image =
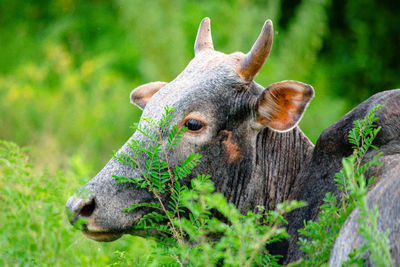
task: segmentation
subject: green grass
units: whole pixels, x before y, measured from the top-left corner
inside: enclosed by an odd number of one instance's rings
[[[64,209],[66,200],[73,193],[71,189],[80,187],[85,181],[82,177],[87,177],[88,169],[83,160],[77,156],[70,161],[71,171],[67,173],[59,172],[55,175],[50,175],[46,172],[40,173],[34,173],[23,150],[13,143],[0,141],[0,266],[103,266],[115,263],[124,265],[124,258],[115,251],[120,251],[129,256],[129,266],[135,266],[134,261],[137,260],[137,266],[144,262],[151,249],[151,242],[139,237],[125,236],[115,242],[107,243],[99,243],[85,238],[80,231],[75,230],[69,223]]]

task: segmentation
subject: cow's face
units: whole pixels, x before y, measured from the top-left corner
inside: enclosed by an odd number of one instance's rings
[[[143,85],[131,92],[131,101],[143,109],[143,117],[151,117],[155,121],[159,120],[164,112],[164,106],[174,107],[173,119],[170,125],[186,126],[188,129],[175,149],[166,151],[171,168],[183,160],[190,154],[196,152],[204,156],[192,175],[185,178],[187,184],[193,176],[203,173],[211,175],[218,188],[229,186],[228,178],[238,172],[250,177],[253,165],[254,139],[258,132],[264,128],[269,127],[278,131],[286,131],[296,126],[313,94],[312,86],[293,81],[285,81],[273,84],[266,89],[253,81],[254,77],[265,62],[271,47],[273,31],[271,21],[267,21],[256,43],[248,54],[236,53],[228,55],[214,51],[211,39],[209,19],[205,18],[201,23],[195,45],[195,57],[178,77],[169,83],[156,82]],[[155,196],[146,189],[141,189],[130,183],[116,183],[114,176],[140,177],[139,170],[124,164],[112,158],[100,172],[73,196],[67,202],[71,224],[81,217],[87,220],[83,227],[84,234],[97,241],[112,241],[126,233],[141,235],[146,233],[131,229],[148,210],[138,209],[128,213],[121,209],[130,207],[130,203],[155,202]],[[136,131],[128,142],[133,139],[145,142],[145,146],[149,146],[152,141]],[[119,151],[131,154],[131,149],[126,143]],[[162,136],[166,144],[168,130],[161,130]],[[138,124],[147,123],[142,120]],[[162,196],[167,199],[168,195]]]

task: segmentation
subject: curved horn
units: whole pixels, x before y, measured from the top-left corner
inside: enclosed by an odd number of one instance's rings
[[[268,19],[265,23],[260,34],[258,38],[251,49],[240,62],[237,68],[238,74],[242,76],[246,80],[253,79],[264,64],[270,52],[272,44],[273,36],[273,26],[272,21]]]
[[[211,20],[208,17],[204,18],[200,24],[197,35],[194,47],[195,55],[196,55],[201,51],[204,49],[210,49],[214,50],[211,34],[210,21]]]

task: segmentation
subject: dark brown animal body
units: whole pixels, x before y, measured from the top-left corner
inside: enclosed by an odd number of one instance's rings
[[[293,212],[288,216],[290,237],[287,262],[290,262],[299,258],[303,255],[296,244],[298,236],[297,230],[303,227],[303,220],[316,220],[322,200],[328,191],[340,195],[333,179],[336,172],[340,171],[342,158],[348,156],[352,153],[352,148],[348,141],[348,134],[353,126],[353,121],[363,119],[374,106],[385,104],[376,114],[380,119],[375,123],[383,127],[373,143],[379,147],[379,150],[372,150],[368,152],[364,160],[368,161],[378,152],[384,153],[380,160],[383,164],[372,168],[366,173],[366,177],[381,177],[368,194],[368,203],[371,209],[375,206],[379,208],[378,226],[381,231],[389,230],[389,237],[392,249],[391,254],[397,266],[400,262],[400,230],[400,137],[400,89],[378,93],[355,108],[338,121],[326,129],[319,138],[313,151],[310,162],[301,170],[291,193],[290,199],[306,200],[309,205]],[[357,210],[355,210],[343,227],[331,253],[330,266],[340,266],[342,262],[346,260],[348,254],[355,248],[361,248],[364,239],[358,234]]]
[[[390,91],[373,97],[342,118],[339,122],[328,128],[320,137],[315,148],[297,125],[314,94],[313,88],[306,84],[294,81],[285,81],[274,83],[266,88],[254,82],[254,78],[266,60],[271,49],[273,33],[272,22],[267,20],[255,44],[247,54],[237,52],[228,55],[215,51],[212,42],[209,19],[205,18],[200,25],[195,44],[195,57],[178,77],[170,82],[154,82],[140,86],[131,93],[131,101],[143,109],[143,117],[151,117],[156,121],[160,118],[165,105],[175,108],[172,124],[185,125],[188,129],[176,149],[167,152],[170,165],[175,166],[193,152],[203,154],[202,160],[185,182],[202,173],[211,174],[217,190],[242,211],[255,210],[259,204],[273,210],[279,202],[289,199],[304,199],[310,205],[290,214],[288,230],[293,237],[277,250],[290,260],[297,259],[301,254],[296,244],[297,230],[302,226],[303,220],[315,219],[324,194],[329,191],[336,192],[332,177],[340,168],[341,158],[352,153],[347,141],[347,132],[351,129],[353,120],[362,118],[375,104],[387,104],[378,114],[383,128],[378,139],[379,144],[386,145],[397,138],[398,130],[398,105],[400,98],[400,91]],[[141,235],[145,234],[131,229],[147,211],[141,208],[129,213],[121,211],[134,203],[155,201],[155,197],[145,189],[137,188],[130,184],[116,184],[113,176],[139,177],[141,172],[112,158],[97,175],[68,200],[67,206],[70,211],[70,220],[72,224],[81,218],[87,219],[83,232],[88,237],[98,241],[112,241],[126,233]],[[151,145],[151,141],[147,139],[139,132],[135,132],[120,151],[131,155],[129,144],[133,139],[143,141],[145,146]],[[167,138],[166,131],[161,131],[163,140]],[[349,223],[350,227],[354,227],[354,223]]]

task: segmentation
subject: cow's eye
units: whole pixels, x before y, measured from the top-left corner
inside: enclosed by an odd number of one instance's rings
[[[204,127],[202,126],[204,126],[202,122],[194,119],[188,119],[185,123],[184,125],[189,129],[187,130],[194,131],[198,131]]]

